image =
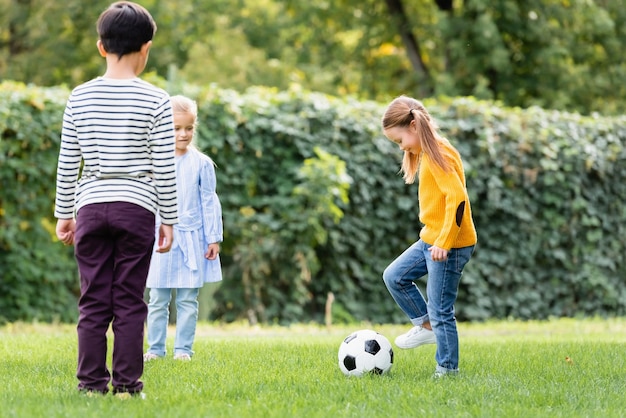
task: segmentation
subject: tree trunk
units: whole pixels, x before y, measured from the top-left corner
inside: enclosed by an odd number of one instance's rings
[[[453,0],[435,0],[435,2],[440,10],[443,11],[452,12],[453,8]]]
[[[440,11],[446,12],[448,18],[451,18],[453,14],[453,0],[435,0],[435,2],[438,7]],[[450,61],[451,63],[450,54],[450,50],[446,42],[444,52],[444,70],[446,73],[450,71]]]
[[[421,94],[426,95],[432,93],[432,88],[431,77],[428,69],[422,59],[419,44],[411,29],[410,23],[408,19],[401,0],[385,0],[394,23],[396,23],[403,43],[407,51],[407,54],[414,70],[422,75],[424,82]]]
[[[32,5],[32,0],[15,0],[12,8],[8,26],[8,40],[0,45],[3,47],[8,46],[9,56],[15,56],[27,51],[28,34],[25,28],[29,18]]]

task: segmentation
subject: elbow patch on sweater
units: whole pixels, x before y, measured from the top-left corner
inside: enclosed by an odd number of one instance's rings
[[[456,213],[456,223],[460,228],[463,217],[466,203],[464,200],[463,202],[461,202],[457,208]]]

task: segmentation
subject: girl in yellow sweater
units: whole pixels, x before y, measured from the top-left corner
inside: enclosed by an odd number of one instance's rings
[[[395,343],[399,348],[408,349],[427,344],[437,344],[435,378],[459,372],[459,348],[454,306],[463,269],[473,253],[477,238],[472,218],[462,161],[458,151],[444,138],[439,135],[436,125],[422,103],[412,98],[402,96],[393,100],[387,108],[382,119],[383,134],[404,151],[402,170],[405,182],[410,185],[417,177],[419,185],[419,218],[423,226],[419,240],[406,250],[384,270],[383,279],[391,295],[410,320],[414,327],[408,332],[397,337]],[[414,282],[427,274],[427,302]]]

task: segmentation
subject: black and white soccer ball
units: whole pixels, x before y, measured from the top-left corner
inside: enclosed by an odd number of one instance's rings
[[[344,339],[339,348],[338,355],[338,366],[345,375],[359,377],[368,373],[381,375],[389,372],[393,364],[393,349],[388,339],[375,331],[367,329],[363,329],[352,333]]]

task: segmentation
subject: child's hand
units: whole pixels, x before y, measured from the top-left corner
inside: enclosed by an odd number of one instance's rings
[[[74,243],[75,221],[74,219],[58,219],[56,227],[56,234],[58,239],[66,245],[71,245]]]
[[[434,246],[432,246],[428,249],[431,253],[431,257],[433,261],[444,261],[446,260],[448,255],[448,251],[442,248]]]
[[[158,247],[156,252],[161,253],[166,253],[170,250],[174,239],[173,226],[171,225],[160,224],[159,231]]]
[[[219,254],[220,248],[219,243],[213,243],[208,245],[208,248],[206,253],[205,254],[205,258],[209,260],[213,260],[216,259],[217,255]]]

